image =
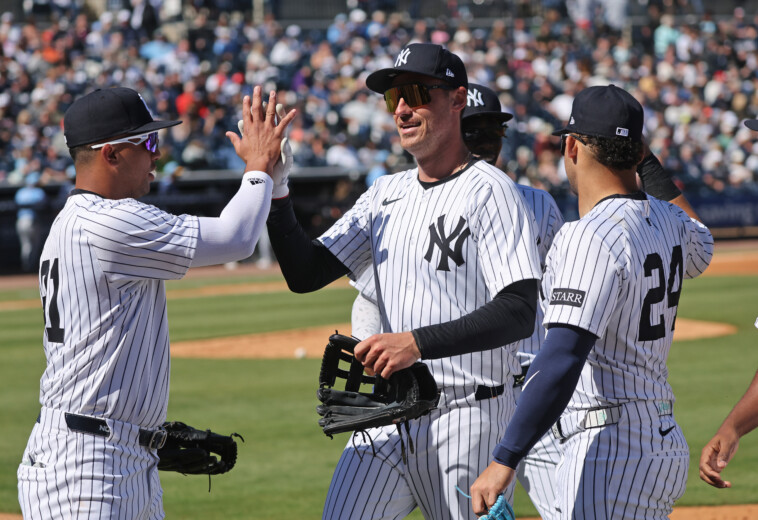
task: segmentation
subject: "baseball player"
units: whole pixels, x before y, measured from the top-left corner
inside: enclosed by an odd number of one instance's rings
[[[644,186],[651,194],[638,190],[635,168],[644,156],[642,139],[643,113],[640,103],[625,91],[612,85],[586,88],[575,97],[568,125],[559,131],[568,179],[578,198],[580,220],[565,224],[555,237],[541,285],[547,300],[544,322],[548,335],[528,371],[516,414],[493,454],[495,459],[471,487],[473,510],[482,513],[513,480],[515,467],[541,435],[550,429],[561,442],[561,456],[556,475],[556,517],[563,519],[669,518],[674,502],[684,493],[689,460],[687,443],[673,416],[674,395],[667,381],[666,359],[671,344],[683,279],[697,276],[707,268],[713,253],[713,241],[708,229],[675,205],[654,197],[673,199],[683,196],[665,179],[651,177],[649,171],[640,172]]]
[[[466,107],[463,112],[461,123],[464,142],[474,156],[494,166],[500,154],[506,123],[514,116],[502,111],[497,94],[486,86],[469,83]],[[543,520],[551,520],[554,505],[555,469],[560,457],[557,441],[551,434],[545,434],[519,465],[517,469],[517,478],[528,493]],[[537,245],[542,269],[554,236],[564,222],[563,218],[554,200],[547,192],[517,183],[517,188],[526,202],[535,220],[537,229]],[[381,332],[380,312],[376,302],[376,289],[372,269],[367,269],[351,282],[359,291],[352,308],[352,321],[353,335],[358,338],[365,338]],[[536,326],[532,336],[517,343],[517,356],[521,365],[521,376],[517,377],[513,392],[517,398],[525,375],[544,338],[544,327]],[[537,323],[541,323],[543,315],[542,308],[537,306]]]
[[[758,372],[757,372],[746,392],[734,407],[719,428],[715,436],[703,447],[699,464],[699,474],[701,479],[712,486],[719,488],[726,488],[731,487],[731,482],[722,479],[721,474],[738,449],[740,438],[758,427]],[[758,131],[758,120],[745,120],[745,125],[752,130]],[[754,324],[758,329],[758,318]]]
[[[367,78],[367,87],[384,95],[388,110],[393,114],[402,146],[417,159],[418,168],[379,178],[338,222],[312,243],[296,221],[289,197],[273,201],[268,226],[274,251],[290,288],[297,292],[314,291],[346,273],[361,273],[367,268],[373,271],[383,334],[368,336],[354,350],[366,369],[386,377],[420,359],[428,364],[441,391],[438,408],[404,428],[374,428],[349,440],[336,469],[325,504],[324,519],[400,519],[419,506],[425,518],[436,520],[474,518],[467,501],[455,488],[466,489],[487,462],[487,452],[494,447],[514,409],[513,374],[519,372],[514,343],[533,333],[538,281],[541,275],[532,218],[514,183],[498,169],[472,157],[462,140],[460,118],[466,103],[467,75],[461,59],[440,46],[431,44],[411,44],[401,50],[393,67],[372,72]]]
[[[47,364],[40,383],[41,410],[17,471],[20,507],[26,519],[75,518],[163,519],[162,492],[158,476],[156,451],[165,440],[166,432],[160,428],[166,417],[169,382],[169,341],[164,280],[181,278],[190,267],[217,264],[250,257],[268,214],[273,183],[270,175],[279,156],[283,131],[295,115],[293,111],[276,126],[274,120],[275,94],[271,93],[268,113],[263,113],[260,87],[256,87],[252,101],[246,96],[243,103],[245,135],[227,134],[247,169],[239,189],[217,219],[169,214],[134,199],[148,194],[159,157],[158,130],[176,125],[181,121],[154,121],[139,93],[129,88],[115,88],[95,91],[76,100],[64,114],[64,135],[76,168],[76,186],[53,224],[43,250],[39,272],[40,292],[45,320],[43,341]]]

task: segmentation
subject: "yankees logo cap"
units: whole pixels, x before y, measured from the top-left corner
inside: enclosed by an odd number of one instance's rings
[[[467,91],[467,105],[463,112],[462,119],[464,120],[469,117],[483,115],[493,116],[500,120],[502,124],[513,118],[512,114],[502,111],[500,101],[496,93],[488,87],[479,84],[469,83]]]
[[[756,119],[749,119],[744,121],[745,126],[750,129],[756,131],[758,131],[758,120]]]
[[[157,121],[153,119],[142,97],[133,89],[122,87],[98,89],[74,101],[64,115],[64,135],[67,147],[72,148],[104,140],[116,136],[140,135],[180,124],[182,121]]]
[[[571,115],[568,123],[563,129],[553,132],[553,136],[572,133],[605,138],[626,138],[636,141],[641,141],[644,119],[642,106],[632,95],[623,89],[612,84],[607,86],[595,86],[586,88],[578,93],[573,102]]]
[[[458,56],[439,45],[427,43],[413,43],[402,49],[396,59],[393,67],[378,70],[370,74],[366,79],[366,86],[373,91],[382,94],[389,89],[394,78],[403,73],[416,73],[439,79],[454,87],[468,87],[467,73],[462,61]]]

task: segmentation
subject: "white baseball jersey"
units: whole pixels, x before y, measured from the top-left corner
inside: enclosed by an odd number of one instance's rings
[[[516,186],[534,217],[537,232],[536,241],[542,271],[544,271],[548,251],[557,232],[564,222],[563,217],[555,201],[548,192],[528,186],[516,184]],[[517,356],[522,366],[528,366],[536,355],[545,337],[545,331],[541,325],[544,314],[543,306],[539,305],[537,309],[536,323],[538,324],[532,336],[517,343]],[[377,303],[375,282],[372,269],[369,267],[355,274],[355,280],[351,280],[351,284],[360,292],[363,297],[375,304]]]
[[[483,161],[478,161],[450,177],[434,183],[421,183],[416,168],[380,178],[359,198],[354,207],[319,239],[352,273],[361,273],[369,264],[373,267],[383,332],[400,332],[457,319],[479,308],[505,287],[520,280],[540,278],[541,272],[536,247],[536,232],[525,203],[516,186],[503,172]],[[514,344],[504,349],[495,349],[427,361],[438,384],[441,388],[510,385],[512,373],[519,371]]]
[[[169,388],[169,338],[164,280],[181,278],[190,266],[197,238],[198,218],[189,215],[175,216],[133,199],[109,200],[87,192],[70,196],[54,222],[42,253],[40,265],[40,289],[45,319],[44,349],[48,365],[41,379],[40,401],[43,407],[85,415],[106,417],[150,429],[161,425],[165,421]]]
[[[550,194],[542,190],[518,184],[516,185],[534,216],[537,230],[536,243],[542,270],[544,271],[548,252],[556,234],[565,221],[555,201]],[[535,331],[531,337],[518,342],[518,357],[522,366],[528,366],[536,355],[545,337],[545,330],[541,325],[544,314],[543,306],[539,305],[537,311]]]
[[[648,196],[643,200],[627,197],[612,197],[604,199],[578,221],[565,224],[559,232],[549,253],[546,272],[543,278],[543,291],[547,298],[545,325],[559,324],[572,325],[591,332],[599,338],[590,354],[568,408],[584,409],[616,405],[634,400],[673,400],[673,394],[668,382],[666,361],[672,341],[676,315],[683,279],[696,277],[707,268],[713,253],[713,239],[707,228],[670,203]]]

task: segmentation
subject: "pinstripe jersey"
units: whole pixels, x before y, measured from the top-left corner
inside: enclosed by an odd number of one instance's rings
[[[520,280],[540,278],[540,266],[535,244],[536,231],[524,201],[513,182],[501,171],[483,161],[475,161],[460,172],[435,183],[421,183],[416,168],[378,179],[343,217],[319,239],[352,273],[362,273],[365,268],[372,265],[377,289],[376,299],[382,319],[382,331],[401,332],[457,319],[479,308],[505,287]],[[492,386],[508,383],[510,374],[518,370],[514,344],[505,349],[487,350],[440,359],[426,360],[440,387],[472,387],[480,384]]]
[[[54,222],[42,253],[40,265],[40,288],[45,320],[44,349],[48,364],[41,379],[40,402],[45,407],[86,415],[107,417],[148,428],[158,427],[165,421],[169,387],[169,341],[164,280],[181,278],[190,266],[196,246],[198,219],[190,215],[175,216],[133,199],[110,200],[84,191],[70,196]]]
[[[542,271],[544,272],[547,255],[556,234],[565,221],[556,203],[550,194],[543,190],[517,184],[520,193],[534,216],[537,230],[536,242]],[[518,357],[522,366],[529,365],[536,355],[545,337],[545,329],[541,326],[544,315],[543,305],[537,305],[535,332],[530,337],[518,342]]]
[[[544,271],[547,254],[549,250],[555,235],[564,222],[563,217],[555,201],[548,192],[528,186],[515,184],[533,215],[537,231],[536,243],[542,271]],[[545,332],[541,324],[544,316],[543,305],[538,305],[537,309],[535,330],[532,336],[518,342],[517,356],[522,366],[529,365],[538,351],[545,337]],[[376,286],[374,282],[373,269],[364,269],[351,284],[360,292],[363,297],[376,304]]]
[[[559,324],[574,325],[599,337],[590,353],[568,407],[582,409],[615,405],[635,400],[673,400],[673,392],[667,381],[668,371],[666,361],[672,341],[676,315],[683,278],[695,278],[707,268],[713,255],[713,238],[706,227],[688,216],[678,207],[638,192],[640,196],[610,197],[602,200],[580,220],[565,224],[560,230],[548,255],[547,267],[543,280],[543,293],[549,295],[544,325]]]

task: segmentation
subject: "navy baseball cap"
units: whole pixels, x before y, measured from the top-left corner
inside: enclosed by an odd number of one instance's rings
[[[605,138],[628,138],[634,141],[641,141],[644,119],[642,106],[633,96],[626,91],[612,84],[607,86],[595,86],[584,89],[577,94],[573,102],[571,115],[568,123],[564,128],[552,133],[554,135],[560,135],[572,133]]]
[[[744,121],[745,126],[752,130],[757,131],[758,131],[758,120],[756,119],[750,119]]]
[[[413,43],[402,49],[398,55],[392,68],[381,69],[370,74],[366,79],[366,84],[368,88],[377,93],[384,94],[391,86],[393,79],[401,73],[416,73],[439,79],[454,87],[468,87],[467,74],[461,58],[439,45],[427,43]]]
[[[145,102],[138,92],[129,88],[117,87],[106,89],[98,89],[76,100],[68,109],[64,115],[64,135],[67,147],[72,148],[87,144],[94,143],[116,136],[140,135],[180,124],[182,121],[157,121],[153,119]]]
[[[513,115],[502,111],[500,101],[496,93],[488,87],[479,84],[469,83],[468,88],[467,101],[467,105],[462,114],[462,120],[473,116],[486,115],[496,117],[502,124],[513,118]]]

